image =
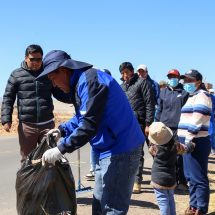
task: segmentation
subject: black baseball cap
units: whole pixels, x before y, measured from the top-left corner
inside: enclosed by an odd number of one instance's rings
[[[192,69],[190,70],[183,75],[180,76],[180,79],[184,79],[186,77],[192,79],[198,80],[202,81],[203,78],[201,73],[196,70]]]

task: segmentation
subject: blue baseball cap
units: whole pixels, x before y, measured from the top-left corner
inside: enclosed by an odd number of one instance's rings
[[[37,79],[41,78],[43,76],[47,75],[52,72],[56,70],[61,67],[63,67],[74,70],[83,69],[87,70],[88,69],[92,67],[94,65],[89,64],[84,62],[78,61],[71,59],[70,55],[68,55],[65,51],[57,50],[53,50],[46,54],[46,55],[43,60],[43,70],[41,74],[35,79]]]

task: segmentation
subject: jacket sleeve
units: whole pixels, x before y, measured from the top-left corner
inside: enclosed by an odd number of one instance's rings
[[[55,98],[59,101],[63,102],[64,103],[72,104],[73,102],[73,100],[70,94],[71,93],[65,93],[60,89],[57,87],[53,87],[52,89],[52,93]]]
[[[6,86],[5,91],[3,98],[1,110],[1,120],[3,126],[5,123],[12,122],[12,116],[14,103],[16,99],[17,89],[17,82],[16,78],[12,73],[9,78]]]
[[[67,130],[69,135],[65,136],[58,146],[59,149],[63,154],[67,152],[71,152],[81,147],[88,142],[95,136],[98,130],[101,121],[105,106],[107,99],[108,91],[108,87],[95,81],[90,82],[84,81],[78,88],[78,95],[80,99],[81,103],[80,108],[78,111],[78,117],[72,120],[73,126],[69,128],[68,124],[65,124],[64,130],[68,129]]]
[[[158,100],[157,109],[156,107],[155,116],[155,121],[158,122],[160,121],[161,114],[163,110],[163,103],[162,94],[163,90],[161,90]]]
[[[145,103],[146,111],[146,126],[148,126],[154,121],[155,107],[155,102],[153,88],[150,82],[146,80],[142,83],[142,84],[141,88],[143,97]]]

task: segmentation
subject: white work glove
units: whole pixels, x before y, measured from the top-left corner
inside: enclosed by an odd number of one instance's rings
[[[58,148],[59,147],[56,147],[49,149],[43,154],[42,159],[42,164],[43,166],[47,163],[55,165],[55,162],[60,159],[65,157],[62,155],[64,154],[62,154]]]
[[[57,143],[57,142],[60,138],[61,137],[61,133],[59,129],[53,129],[49,130],[46,134],[46,138],[48,145],[49,143],[50,136],[53,136],[54,139],[56,143]]]

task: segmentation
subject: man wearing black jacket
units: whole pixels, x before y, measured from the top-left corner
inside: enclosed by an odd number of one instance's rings
[[[122,76],[121,80],[123,80],[123,82],[121,86],[122,88],[126,94],[134,113],[134,114],[138,120],[143,132],[146,137],[148,136],[149,128],[150,124],[152,123],[154,119],[155,109],[155,105],[154,94],[152,86],[150,82],[146,79],[139,78],[138,74],[134,73],[134,69],[132,64],[129,62],[125,62],[120,65],[119,69]],[[143,171],[144,159],[144,152],[142,148],[142,155],[140,159],[139,168],[138,172],[136,176],[135,182],[133,190],[133,193],[140,193],[141,189],[142,175]]]
[[[21,67],[13,71],[10,76],[8,80],[3,98],[1,113],[1,118],[2,124],[7,132],[10,132],[11,127],[12,123],[12,116],[14,103],[17,96],[17,106],[19,123],[18,128],[19,142],[20,146],[21,162],[25,160],[27,156],[37,145],[50,128],[51,130],[55,126],[54,122],[52,94],[57,98],[64,102],[71,103],[69,97],[59,89],[53,87],[51,82],[48,78],[44,78],[38,81],[33,81],[42,71],[42,60],[43,52],[42,48],[38,45],[31,45],[27,47],[25,54],[25,60],[21,63]]]

